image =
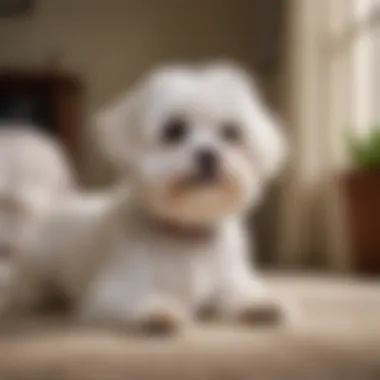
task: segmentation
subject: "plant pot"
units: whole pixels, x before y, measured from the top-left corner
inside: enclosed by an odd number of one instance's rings
[[[357,171],[349,173],[344,180],[344,186],[347,209],[347,219],[348,234],[351,248],[353,269],[358,272],[364,274],[380,274],[380,169],[371,171]]]

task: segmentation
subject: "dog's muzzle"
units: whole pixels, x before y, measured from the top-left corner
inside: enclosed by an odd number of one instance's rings
[[[216,152],[210,149],[203,149],[196,152],[195,158],[196,166],[196,170],[195,181],[198,183],[210,183],[215,182],[218,178],[220,174],[220,163],[219,158]]]

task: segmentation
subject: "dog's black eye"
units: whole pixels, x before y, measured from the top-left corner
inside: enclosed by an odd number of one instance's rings
[[[238,124],[231,122],[227,122],[229,123],[225,123],[222,127],[222,131],[221,131],[223,139],[227,141],[232,143],[236,143],[240,141],[241,139],[241,129],[239,125]]]
[[[179,118],[175,118],[168,120],[164,126],[163,133],[162,137],[164,142],[169,143],[178,143],[182,141],[186,138],[188,131],[188,126],[186,120]]]

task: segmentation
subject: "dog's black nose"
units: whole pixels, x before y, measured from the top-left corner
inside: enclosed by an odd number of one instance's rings
[[[218,174],[219,168],[219,160],[216,152],[210,149],[204,149],[197,151],[196,155],[197,173],[201,179],[212,180],[216,178]]]

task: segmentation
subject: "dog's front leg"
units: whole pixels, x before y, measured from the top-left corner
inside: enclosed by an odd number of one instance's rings
[[[220,288],[218,296],[218,308],[221,318],[244,323],[270,324],[279,322],[283,319],[284,311],[282,304],[264,285],[259,278],[252,274],[245,274],[241,273],[241,277],[231,273],[231,277],[224,280],[225,282]]]
[[[248,257],[248,250],[244,240],[235,235],[232,240],[228,241],[221,249],[218,253],[219,259],[217,289],[216,293],[217,297],[217,310],[221,318],[246,323],[262,323],[267,324],[276,323],[282,320],[285,314],[282,302],[275,297],[265,285],[260,277],[255,273],[251,267]]]
[[[141,272],[136,275],[131,274],[121,278],[115,273],[110,273],[93,283],[89,292],[79,306],[78,315],[79,319],[87,323],[93,323],[110,326],[126,328],[139,333],[148,334],[166,334],[175,333],[182,329],[189,320],[188,316],[183,305],[172,298],[163,294],[152,286],[148,281],[144,281],[144,276]]]

